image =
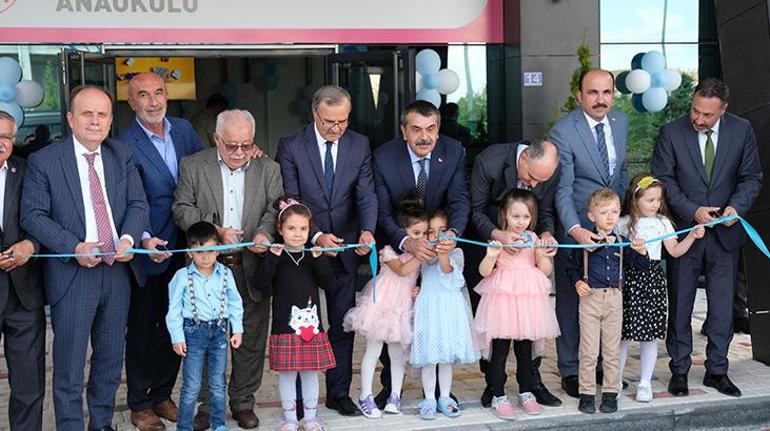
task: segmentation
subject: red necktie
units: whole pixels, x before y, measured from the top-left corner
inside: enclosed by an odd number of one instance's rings
[[[97,229],[98,237],[98,241],[103,243],[102,252],[106,253],[115,252],[116,250],[104,195],[99,177],[94,166],[94,160],[98,153],[92,153],[90,154],[84,154],[89,168],[88,172],[91,202],[93,207]],[[115,255],[104,255],[100,257],[108,265],[112,265],[115,261]]]

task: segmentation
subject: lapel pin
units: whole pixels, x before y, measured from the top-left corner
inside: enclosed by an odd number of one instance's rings
[[[11,171],[12,173],[16,173],[16,169],[15,167],[11,167]]]
[[[439,163],[443,163],[443,159],[440,157],[439,156],[438,161]]]

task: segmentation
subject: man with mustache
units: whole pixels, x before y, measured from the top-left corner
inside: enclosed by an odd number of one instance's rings
[[[627,151],[628,119],[625,114],[612,108],[614,92],[614,77],[610,72],[599,69],[592,69],[583,74],[580,81],[580,88],[575,94],[580,106],[560,119],[549,132],[549,139],[558,146],[560,153],[560,179],[555,195],[555,205],[558,218],[557,239],[560,243],[592,244],[601,237],[592,231],[593,225],[587,218],[587,198],[594,190],[604,187],[613,189],[619,196],[623,196],[628,182],[626,156]],[[562,387],[568,395],[578,398],[578,353],[579,335],[578,312],[578,295],[566,274],[568,250],[561,248],[555,259],[556,293],[556,312],[562,334],[556,341],[559,368],[562,378]]]
[[[161,417],[173,422],[177,420],[177,407],[170,398],[180,365],[180,357],[174,353],[165,321],[168,305],[168,285],[176,271],[184,265],[184,255],[161,252],[149,255],[138,255],[136,259],[147,276],[147,281],[142,286],[133,279],[126,342],[126,359],[127,400],[132,424],[142,431],[165,430]],[[168,94],[163,78],[153,73],[145,72],[134,76],[128,84],[128,103],[137,116],[129,127],[120,134],[119,139],[130,147],[142,180],[150,209],[150,224],[141,238],[143,247],[154,250],[158,248],[177,249],[185,246],[184,236],[174,222],[171,210],[179,171],[178,166],[181,158],[202,150],[202,143],[188,120],[166,116]]]
[[[261,385],[265,355],[270,308],[269,297],[250,287],[260,275],[257,271],[257,255],[268,250],[262,244],[272,242],[277,211],[273,207],[273,203],[284,193],[279,164],[266,157],[254,157],[259,151],[254,141],[256,127],[254,118],[249,111],[233,109],[221,112],[217,117],[214,138],[216,146],[186,157],[181,161],[179,178],[172,210],[176,224],[185,231],[196,222],[207,221],[216,225],[220,245],[254,242],[247,248],[226,250],[219,254],[218,260],[232,271],[244,307],[243,326],[243,343],[239,348],[231,350],[232,369],[228,386],[229,406],[234,419],[242,429],[253,429],[259,427],[259,418],[254,414],[255,394]],[[207,385],[202,385],[199,398],[202,402],[195,417],[194,430],[204,430],[208,428],[210,420]]]
[[[745,215],[760,192],[762,173],[755,134],[748,120],[726,112],[730,91],[722,81],[707,79],[698,83],[694,91],[690,113],[662,127],[653,154],[651,163],[652,173],[666,184],[667,202],[672,211],[673,220],[679,229],[710,222],[721,216]],[[703,384],[716,389],[722,394],[739,397],[741,392],[728,377],[728,349],[733,336],[732,325],[733,302],[739,251],[747,236],[740,226],[733,226],[737,220],[729,220],[706,230],[706,235],[678,259],[668,259],[669,318],[666,345],[671,358],[669,365],[672,375],[668,389],[673,396],[685,396],[689,394],[687,376],[691,366],[692,340],[691,318],[699,273],[705,272],[708,304],[706,334],[708,338]]]
[[[385,143],[374,151],[374,176],[379,208],[378,213],[378,242],[390,244],[394,250],[407,251],[422,261],[428,261],[436,255],[425,237],[419,240],[409,238],[396,221],[396,205],[405,193],[415,190],[423,195],[424,203],[428,212],[440,208],[447,212],[451,234],[462,235],[470,215],[471,202],[465,168],[465,151],[460,142],[439,133],[441,119],[437,108],[429,102],[418,100],[407,105],[401,115],[401,130],[402,136]],[[383,389],[374,400],[380,409],[384,408],[391,391],[391,384],[387,349],[383,348],[380,358],[384,366],[381,378]]]

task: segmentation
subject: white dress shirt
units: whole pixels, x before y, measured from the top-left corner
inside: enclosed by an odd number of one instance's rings
[[[607,148],[609,167],[609,173],[611,177],[614,173],[617,157],[612,130],[607,116],[600,122],[604,125],[603,130],[605,137],[605,141]],[[594,141],[598,145],[595,126],[600,123],[592,118],[583,111],[583,113],[587,121],[593,137]]]
[[[116,248],[120,239],[127,239],[133,246],[134,240],[130,235],[126,234],[118,238],[112,211],[107,192],[105,181],[103,160],[100,152],[101,146],[95,151],[90,151],[84,146],[73,136],[73,142],[77,163],[78,174],[79,178],[83,203],[86,229],[86,234],[84,242],[99,242],[98,233],[93,204],[91,198],[91,194],[89,176],[89,165],[84,155],[94,153],[98,154],[94,159],[94,166],[100,181],[102,192],[106,207],[114,243]]]
[[[519,144],[517,147],[516,163],[517,175],[518,176],[519,165],[519,161],[523,152],[528,148],[528,145],[524,144]],[[521,180],[517,179],[517,188],[529,190],[531,190],[531,188],[525,185]]]
[[[705,132],[709,129],[705,131],[699,131],[695,130],[698,132],[698,139],[701,157],[705,167],[705,148],[707,140],[707,136]],[[718,143],[719,129],[721,118],[714,124],[715,125],[711,128],[712,132],[711,137],[714,147],[714,153],[716,154],[717,147]]]
[[[6,181],[8,169],[7,159],[0,168],[0,228],[5,229],[4,222],[4,201],[6,185]]]
[[[219,154],[216,154],[219,162],[223,188],[223,213],[221,216],[222,227],[227,227],[242,230],[242,218],[244,198],[245,178],[245,173],[249,166],[249,163],[235,170],[230,169],[224,162]]]
[[[322,172],[325,172],[326,145],[327,140],[324,137],[323,139],[314,122],[314,129],[317,142],[319,149],[321,164]],[[332,157],[333,163],[333,170],[337,165],[337,157],[339,144],[338,141],[333,141],[331,148]]]
[[[415,187],[417,184],[420,168],[419,160],[422,159],[414,153],[408,143],[405,143],[409,154],[415,182]],[[425,156],[426,162],[424,166],[425,174],[429,179],[430,171],[431,157],[432,153]]]

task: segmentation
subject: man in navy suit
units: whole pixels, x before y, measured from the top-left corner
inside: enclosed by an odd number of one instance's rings
[[[372,177],[371,151],[367,138],[347,128],[351,109],[351,97],[342,87],[328,85],[317,90],[312,101],[314,121],[291,135],[281,138],[276,158],[281,166],[284,192],[301,199],[311,208],[318,231],[312,238],[313,244],[323,247],[332,247],[352,243],[366,244],[373,243],[377,217],[377,202]],[[352,357],[354,334],[343,331],[342,324],[344,316],[355,303],[355,282],[358,257],[369,253],[369,247],[359,247],[353,252],[348,251],[339,253],[332,263],[336,278],[336,290],[327,296],[327,308],[329,323],[328,335],[334,351],[337,367],[326,371],[327,406],[345,416],[361,414],[349,395],[352,378]]]
[[[694,89],[690,113],[662,127],[655,146],[651,163],[652,173],[666,185],[667,201],[672,211],[673,220],[679,229],[709,222],[720,216],[745,215],[752,205],[761,188],[762,173],[755,134],[748,120],[726,112],[730,92],[725,84],[715,79],[705,79]],[[704,384],[730,396],[741,396],[741,392],[728,378],[728,349],[733,335],[732,318],[739,250],[746,239],[745,231],[732,220],[708,229],[703,239],[695,242],[683,257],[668,260],[669,315],[666,345],[671,358],[669,365],[672,375],[668,391],[675,396],[689,395],[687,375],[691,366],[692,340],[691,319],[698,277],[702,270],[706,274],[707,314],[708,326]]]
[[[165,321],[168,305],[168,285],[176,270],[184,265],[184,254],[178,254],[168,259],[168,252],[149,255],[138,255],[136,259],[147,276],[144,286],[134,282],[132,286],[126,345],[127,402],[131,412],[131,422],[141,431],[155,431],[166,428],[158,416],[173,422],[177,420],[177,407],[170,398],[182,359],[173,352]],[[184,248],[183,236],[174,222],[171,209],[179,171],[179,163],[181,158],[203,149],[200,140],[189,121],[179,118],[166,117],[167,93],[164,80],[156,74],[147,72],[134,76],[128,84],[128,103],[137,116],[129,127],[120,134],[119,139],[129,146],[142,179],[150,210],[150,223],[142,237],[143,248],[155,250],[159,246],[171,249]]]
[[[42,430],[43,402],[45,390],[45,342],[46,322],[44,310],[45,301],[41,274],[38,261],[27,256],[40,250],[39,243],[20,228],[19,222],[21,189],[25,168],[25,161],[12,155],[17,128],[14,118],[6,112],[0,110],[0,247],[3,251],[0,255],[0,332],[4,338],[5,359],[9,373],[8,379],[11,390],[8,405],[8,422],[11,430]]]
[[[21,226],[52,253],[80,255],[75,257],[46,259],[44,267],[44,281],[54,335],[53,348],[53,397],[57,431],[84,430],[82,398],[84,372],[89,341],[92,347],[87,395],[89,411],[88,429],[112,430],[116,391],[121,379],[125,332],[131,292],[131,270],[142,284],[142,274],[135,265],[128,265],[134,255],[125,252],[134,246],[149,223],[149,211],[140,176],[130,150],[124,143],[107,138],[112,120],[112,96],[100,87],[80,86],[73,90],[67,120],[73,135],[30,155],[23,186]],[[104,255],[93,255],[100,250]]]
[[[439,133],[440,123],[440,114],[434,105],[426,101],[418,100],[406,106],[401,115],[401,131],[403,136],[390,141],[377,148],[374,153],[375,181],[378,203],[378,234],[395,250],[408,251],[421,261],[431,260],[436,255],[426,239],[411,239],[397,223],[395,210],[400,199],[405,193],[416,190],[423,194],[425,205],[428,210],[443,209],[448,213],[450,230],[456,235],[462,235],[470,216],[471,202],[465,168],[465,151],[460,142]],[[384,367],[380,377],[383,388],[375,400],[380,408],[384,407],[391,391],[388,354],[385,347],[380,357]]]
[[[559,224],[557,228],[557,240],[561,243],[574,243],[589,244],[601,238],[591,231],[593,224],[587,218],[587,198],[594,190],[604,187],[612,188],[619,196],[623,196],[628,182],[626,156],[627,151],[628,119],[625,114],[612,108],[614,92],[614,77],[610,72],[598,69],[586,71],[580,79],[580,89],[575,95],[581,106],[560,119],[549,132],[550,140],[558,146],[560,153],[560,177],[555,196],[555,203]],[[559,370],[562,377],[562,387],[568,395],[578,398],[578,352],[579,336],[578,313],[578,296],[566,273],[569,249],[560,249],[555,259],[556,311],[561,333],[556,342]]]

